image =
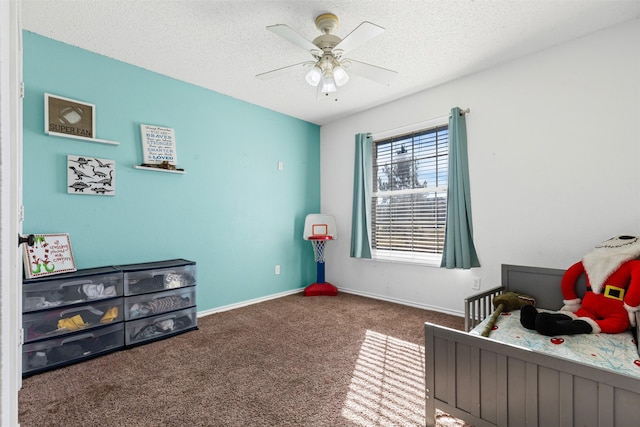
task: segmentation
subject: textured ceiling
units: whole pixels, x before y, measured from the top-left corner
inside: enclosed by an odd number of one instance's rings
[[[143,0],[22,0],[22,20],[24,29],[79,47],[292,116],[321,125],[521,56],[627,21],[640,18],[640,0],[486,0],[282,1],[260,0],[249,1]],[[397,71],[399,75],[389,87],[355,76],[333,96],[318,95],[316,89],[305,82],[303,70],[265,81],[255,78],[255,74],[313,59],[305,50],[266,30],[267,25],[285,24],[310,41],[320,34],[314,25],[315,16],[327,12],[335,13],[341,21],[335,34],[343,38],[365,20],[386,28],[385,33],[348,53],[349,58]]]

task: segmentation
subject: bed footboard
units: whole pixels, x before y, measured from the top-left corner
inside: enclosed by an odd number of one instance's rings
[[[475,327],[484,319],[490,315],[493,311],[492,301],[494,297],[501,294],[505,289],[504,285],[496,288],[465,298],[465,331],[469,331]]]
[[[513,346],[475,335],[432,324],[425,323],[425,334],[426,426],[435,426],[435,408],[439,409],[478,427],[527,425],[540,426],[636,426],[640,417],[640,380],[613,372]]]

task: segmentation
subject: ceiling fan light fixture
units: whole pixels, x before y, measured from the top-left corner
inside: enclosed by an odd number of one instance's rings
[[[310,41],[308,40],[284,24],[266,26],[268,30],[302,48],[312,55],[314,61],[308,61],[280,68],[255,76],[262,80],[279,76],[294,70],[306,70],[305,79],[309,85],[317,88],[318,93],[327,94],[337,92],[338,88],[347,84],[352,73],[388,86],[391,80],[396,76],[397,72],[346,58],[342,56],[384,32],[384,28],[365,20],[343,39],[333,34],[338,25],[338,17],[331,13],[323,13],[316,18],[315,25],[322,34]]]
[[[342,86],[348,82],[349,81],[349,77],[348,73],[339,65],[336,65],[333,69],[333,75],[335,82],[337,86]]]
[[[308,84],[312,86],[317,86],[322,78],[322,70],[316,64],[307,74],[305,78]]]
[[[334,92],[338,91],[337,90],[336,83],[332,75],[326,76],[322,78],[322,85],[321,92],[326,94]]]

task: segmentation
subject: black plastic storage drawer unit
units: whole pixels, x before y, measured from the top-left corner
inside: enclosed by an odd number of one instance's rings
[[[25,376],[73,363],[102,354],[124,348],[124,314],[123,275],[120,269],[113,267],[100,267],[33,279],[23,280],[23,311],[22,320],[24,343],[22,348],[23,356],[22,374]]]
[[[30,342],[60,335],[64,335],[78,331],[91,329],[113,323],[117,323],[123,321],[123,297],[118,297],[70,306],[59,307],[45,311],[31,312],[23,314],[24,342]]]
[[[132,346],[171,336],[197,328],[196,293],[196,262],[180,259],[173,260],[118,266],[123,270],[124,292],[125,345]]]
[[[124,316],[125,320],[133,320],[145,317],[152,316],[189,307],[195,306],[195,286],[184,287],[150,294],[145,294],[127,297],[125,301],[125,308]]]
[[[23,377],[29,375],[64,366],[123,348],[124,343],[123,322],[112,325],[71,334],[51,339],[28,343],[23,345]]]
[[[23,313],[87,302],[103,299],[123,296],[123,279],[121,270],[113,266],[79,270],[75,272],[23,280]]]
[[[134,345],[154,340],[166,338],[180,333],[195,329],[197,325],[196,307],[192,307],[182,310],[174,311],[150,317],[125,322],[126,333],[125,340],[125,345]]]

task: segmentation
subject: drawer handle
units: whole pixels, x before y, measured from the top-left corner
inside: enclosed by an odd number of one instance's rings
[[[172,296],[176,296],[177,292],[172,292],[170,293],[166,293],[162,295],[154,296],[153,295],[152,300],[155,300],[165,298]]]
[[[94,314],[98,315],[102,315],[105,313],[91,306],[84,306],[82,307],[73,308],[65,310],[60,313],[60,317],[62,317],[67,314],[82,311],[89,311]]]
[[[176,315],[168,315],[154,320],[154,323],[159,323],[168,320],[175,319],[176,317]]]
[[[83,334],[76,336],[67,338],[62,340],[61,343],[63,345],[72,342],[85,339],[88,338],[94,338],[94,334],[90,333],[85,333],[87,334]]]
[[[60,285],[60,287],[61,289],[68,286],[81,285],[88,284],[92,284],[93,282],[89,280],[79,280],[77,281],[65,282]]]
[[[152,277],[174,273],[175,273],[175,270],[158,270],[160,271],[156,271],[152,272]]]

